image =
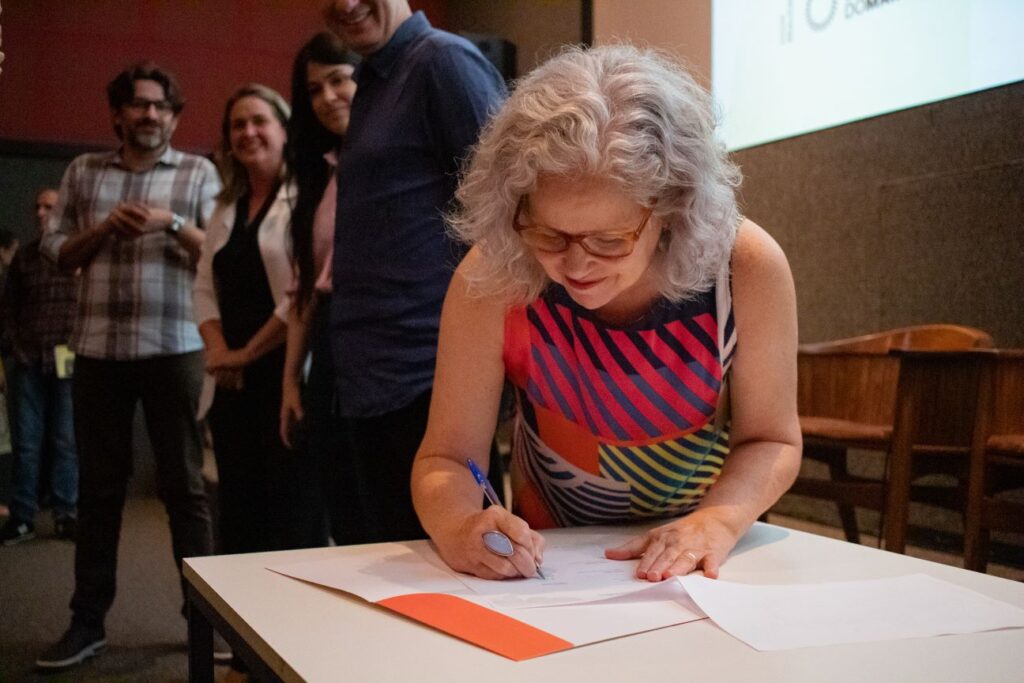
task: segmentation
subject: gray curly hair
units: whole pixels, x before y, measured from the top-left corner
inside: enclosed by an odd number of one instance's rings
[[[466,275],[476,293],[506,294],[526,303],[536,298],[550,282],[539,264],[511,227],[519,198],[532,192],[540,175],[610,179],[639,204],[654,207],[667,231],[655,262],[660,292],[671,301],[680,301],[711,288],[719,271],[727,264],[740,219],[734,194],[742,176],[714,135],[715,122],[709,95],[683,68],[658,53],[622,44],[589,49],[569,48],[523,78],[505,104],[484,129],[457,193],[458,205],[448,220],[454,236],[480,249],[481,257]]]

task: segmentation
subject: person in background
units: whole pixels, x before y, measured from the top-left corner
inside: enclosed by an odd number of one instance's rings
[[[413,458],[425,428],[433,379],[440,311],[444,293],[463,251],[446,234],[443,215],[453,198],[461,165],[484,123],[505,95],[504,82],[496,70],[469,41],[433,28],[421,12],[413,14],[406,0],[333,0],[324,9],[329,28],[364,60],[357,71],[358,92],[353,100],[350,123],[339,154],[337,214],[333,260],[330,333],[337,381],[339,451],[356,465],[368,540],[385,541],[424,537],[410,499],[409,480]]]
[[[7,273],[15,254],[19,248],[20,242],[18,236],[11,230],[0,228],[0,295],[2,295]]]
[[[3,293],[8,269],[18,247],[19,242],[17,236],[10,230],[0,229],[0,297]],[[5,387],[7,383],[7,374],[13,363],[11,352],[10,330],[0,320],[0,388]],[[13,422],[13,407],[8,397],[2,403],[3,412],[0,416],[0,433],[6,433],[9,437],[5,442],[11,437]],[[8,494],[5,481],[0,484],[0,491],[6,501]],[[7,505],[0,503],[0,516],[7,516],[9,512]],[[3,455],[11,452],[6,449],[10,444],[4,443]],[[6,476],[7,470],[6,464],[0,471]]]
[[[0,300],[0,320],[11,337],[12,357],[9,388],[14,409],[13,449],[15,458],[13,475],[14,493],[10,506],[10,517],[0,532],[0,543],[10,546],[35,536],[35,516],[38,509],[40,471],[44,445],[49,448],[49,491],[55,519],[55,530],[58,538],[74,540],[78,493],[78,459],[74,433],[70,377],[59,371],[55,362],[55,349],[68,343],[76,313],[77,289],[76,277],[62,272],[39,253],[41,234],[58,199],[57,189],[45,188],[36,193],[35,218],[40,234],[17,251],[8,271],[6,287]]]
[[[352,75],[359,58],[329,32],[321,32],[306,43],[295,58],[292,73],[292,113],[288,131],[292,157],[292,171],[298,191],[291,226],[296,275],[292,288],[294,303],[288,314],[288,334],[280,418],[280,436],[289,447],[300,447],[300,435],[304,434],[308,453],[319,462],[321,488],[335,545],[363,542],[366,525],[360,518],[359,494],[352,463],[338,447],[335,429],[335,381],[328,329],[337,188],[337,150],[347,130],[356,85]],[[308,353],[311,357],[307,379],[302,383]]]
[[[16,234],[9,230],[4,229],[0,229],[0,280],[2,280],[14,257],[15,253],[19,247],[19,240]]]
[[[192,314],[191,289],[206,224],[221,186],[214,166],[205,158],[176,151],[169,145],[185,102],[175,78],[153,63],[138,63],[119,74],[106,87],[113,128],[121,143],[117,151],[82,155],[71,162],[62,179],[58,201],[42,240],[41,251],[67,272],[81,268],[78,310],[69,348],[76,353],[72,397],[80,470],[72,624],[59,641],[42,653],[36,666],[52,671],[77,665],[106,647],[104,620],[115,596],[118,544],[127,483],[133,469],[133,415],[140,400],[156,463],[157,489],[168,514],[174,559],[180,573],[182,558],[207,555],[212,551],[211,521],[202,469],[203,455],[200,431],[195,416],[202,374],[202,344]]]
[[[311,461],[304,452],[290,453],[278,435],[286,321],[291,303],[286,291],[292,279],[290,225],[296,192],[285,157],[290,107],[277,92],[261,84],[251,83],[239,87],[227,100],[223,113],[218,160],[224,186],[212,215],[194,286],[194,311],[206,349],[206,372],[199,414],[208,418],[218,473],[218,506],[219,552],[231,554],[318,546],[326,544],[326,529]],[[243,661],[236,655],[226,680],[245,680]]]
[[[742,534],[789,488],[799,469],[801,442],[796,406],[796,312],[793,282],[784,253],[764,230],[738,214],[735,196],[740,174],[716,139],[709,95],[683,69],[650,51],[616,46],[564,52],[525,77],[482,135],[459,191],[452,228],[473,247],[454,277],[443,311],[437,374],[427,433],[417,456],[412,482],[415,505],[442,558],[455,570],[491,579],[533,575],[544,554],[543,528],[665,519],[605,555],[612,560],[637,560],[636,578],[654,581],[700,569],[712,579]],[[481,493],[465,463],[486,451],[506,377],[517,391],[512,473],[514,513],[496,505],[481,511]],[[487,551],[482,533],[501,530],[516,544],[511,559]]]
[[[198,267],[194,293],[194,310],[205,345],[207,374],[201,406],[208,408],[219,478],[218,494],[221,552],[236,553],[323,545],[326,538],[322,511],[315,495],[315,479],[307,456],[289,452],[278,433],[287,318],[291,303],[287,291],[292,279],[292,255],[289,229],[297,192],[284,157],[290,108],[276,91],[254,82],[235,90],[225,105],[219,161],[225,188],[218,200]]]
[[[2,294],[6,271],[13,257],[13,253],[17,248],[17,239],[15,235],[8,230],[0,229],[0,294]],[[0,361],[0,384],[5,383],[5,369]],[[0,65],[2,65],[6,55],[0,50]],[[0,344],[3,344],[4,331],[0,328]],[[0,512],[6,513],[6,506],[0,504]],[[0,45],[2,45],[2,26],[0,26]],[[0,14],[2,14],[2,6],[0,6]],[[0,73],[2,73],[2,68],[0,68]],[[13,243],[13,249],[10,248]]]

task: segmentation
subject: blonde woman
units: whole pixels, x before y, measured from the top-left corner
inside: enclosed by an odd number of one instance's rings
[[[292,279],[290,224],[296,192],[285,163],[286,129],[290,108],[277,92],[256,83],[240,87],[227,101],[222,124],[221,170],[225,186],[214,212],[200,258],[194,293],[194,309],[206,349],[207,380],[201,405],[207,406],[219,477],[218,497],[221,552],[235,553],[324,545],[325,529],[310,458],[285,448],[278,431],[287,314],[291,304],[287,291]]]

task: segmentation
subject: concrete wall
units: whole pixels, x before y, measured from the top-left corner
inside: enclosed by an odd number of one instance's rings
[[[986,329],[1001,346],[1024,346],[1024,118],[1024,83],[1019,83],[741,151],[735,155],[745,174],[742,203],[747,215],[770,230],[787,252],[796,279],[802,341],[815,341],[928,321],[960,323]]]

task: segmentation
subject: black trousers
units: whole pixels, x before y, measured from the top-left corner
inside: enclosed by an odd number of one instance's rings
[[[180,574],[182,557],[209,555],[212,551],[211,521],[201,469],[203,456],[200,434],[195,416],[202,375],[202,353],[198,352],[128,361],[99,360],[80,356],[76,360],[72,391],[75,429],[80,459],[80,490],[75,565],[75,590],[70,604],[76,622],[100,627],[115,597],[118,544],[127,483],[132,473],[132,429],[135,406],[140,399],[155,458],[158,494],[168,513],[174,558]]]
[[[410,486],[412,464],[426,428],[431,392],[427,391],[403,408],[383,415],[366,418],[338,418],[340,456],[350,459],[355,469],[363,528],[362,538],[353,542],[382,542],[427,538],[413,507]]]
[[[321,493],[328,514],[330,533],[336,546],[367,542],[371,537],[368,533],[361,500],[357,469],[352,457],[341,445],[339,438],[339,424],[336,416],[337,396],[332,352],[329,334],[329,294],[318,294],[311,327],[309,343],[312,359],[309,375],[304,390],[305,417],[303,426],[309,451],[317,462]]]
[[[327,544],[326,522],[317,482],[315,461],[304,449],[290,450],[281,442],[278,429],[284,353],[273,352],[245,370],[243,390],[237,391],[218,389],[208,419],[213,439],[218,472],[217,500],[220,553],[240,553],[322,546]]]
[[[428,418],[431,392],[427,391],[403,408],[383,415],[369,418],[339,418],[339,456],[350,459],[354,467],[361,510],[359,517],[364,529],[360,539],[352,542],[383,542],[427,538],[413,507],[410,486],[412,464],[425,432]],[[498,492],[502,492],[502,464],[496,448],[492,447],[488,477]],[[472,477],[467,467],[466,476]]]

